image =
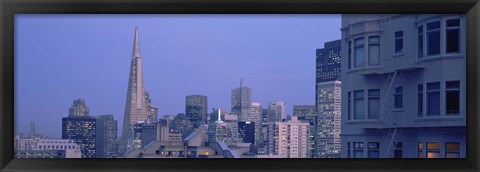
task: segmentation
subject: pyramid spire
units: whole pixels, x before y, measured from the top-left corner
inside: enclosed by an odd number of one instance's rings
[[[140,57],[140,52],[139,37],[138,26],[136,26],[135,29],[134,42],[133,49],[132,58],[136,57]]]

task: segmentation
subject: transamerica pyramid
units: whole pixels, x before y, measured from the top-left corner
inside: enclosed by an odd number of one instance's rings
[[[147,102],[144,89],[144,84],[142,70],[142,62],[140,53],[139,36],[138,27],[135,27],[134,43],[133,47],[128,84],[127,95],[126,100],[124,117],[121,140],[119,144],[119,153],[123,154],[130,150],[135,148],[133,128],[133,124],[146,121],[149,118],[148,113],[149,110],[147,106]]]

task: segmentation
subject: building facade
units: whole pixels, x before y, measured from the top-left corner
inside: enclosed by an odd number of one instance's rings
[[[78,99],[73,101],[73,104],[69,110],[69,116],[87,116],[89,115],[89,111],[88,107],[87,107],[84,99]]]
[[[294,105],[293,108],[293,116],[297,116],[298,120],[302,122],[309,123],[309,130],[310,132],[308,137],[309,139],[309,152],[308,157],[313,158],[317,157],[316,156],[316,141],[317,135],[316,137],[317,130],[316,126],[317,120],[317,116],[316,109],[315,105]]]
[[[268,122],[280,122],[284,120],[286,120],[285,103],[281,101],[277,101],[275,102],[270,102],[268,109]]]
[[[14,150],[15,158],[81,158],[81,153],[80,146],[71,139],[50,139],[32,138],[24,139],[16,136],[14,140],[15,144]]]
[[[97,119],[93,117],[87,116],[71,116],[62,118],[62,139],[66,139],[71,140],[80,146],[81,154],[81,158],[96,158],[96,145],[97,139],[96,135],[97,123]]]
[[[342,70],[342,131],[341,156],[346,158],[466,158],[466,63],[466,43],[465,15],[407,14],[409,15],[342,15],[342,53]]]
[[[341,81],[335,80],[337,81],[326,81],[317,83],[317,107],[318,112],[317,121],[317,128],[316,147],[317,157],[322,158],[340,158],[341,143],[341,139],[340,135],[341,131]]]
[[[309,123],[305,123],[297,120],[297,116],[292,116],[290,121],[282,122],[276,122],[271,126],[273,126],[271,130],[268,131],[274,136],[269,138],[269,154],[282,155],[288,158],[307,158],[309,153],[308,145],[309,139],[308,140],[309,132]]]
[[[208,106],[207,96],[199,95],[188,95],[190,96],[186,96],[185,111],[185,113],[189,121],[194,127],[194,128],[198,128],[202,125],[207,124]]]
[[[254,122],[246,121],[244,122],[238,122],[238,126],[239,138],[242,143],[251,143],[252,145],[255,144],[255,126],[256,126]]]
[[[231,93],[231,104],[232,108],[231,109],[231,113],[234,114],[238,115],[238,121],[242,122],[247,121],[251,121],[251,107],[252,103],[251,96],[252,92],[251,88],[250,88],[243,86],[243,77],[240,82],[240,87],[233,89]]]
[[[97,131],[96,138],[97,136],[96,149],[96,157],[99,158],[107,158],[112,157],[117,154],[118,147],[117,130],[118,126],[118,122],[115,120],[113,115],[101,115],[97,117],[97,128],[96,133]]]

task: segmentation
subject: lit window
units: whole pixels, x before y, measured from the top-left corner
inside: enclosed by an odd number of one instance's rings
[[[449,142],[445,143],[445,158],[459,158],[460,156],[460,152],[459,154],[460,148],[460,144],[457,142]]]
[[[426,146],[427,150],[426,152],[427,154],[427,158],[440,158],[440,143],[436,142],[427,142],[427,148]]]
[[[403,52],[403,31],[398,31],[394,33],[395,37],[395,54]]]
[[[394,95],[394,107],[395,109],[399,109],[403,108],[403,87],[396,87]]]
[[[380,37],[378,36],[370,36],[368,42],[369,40],[368,55],[368,64],[371,65],[379,65],[380,63]]]
[[[450,53],[459,52],[460,50],[460,19],[448,19],[450,20],[446,20],[446,53]]]
[[[434,82],[430,83],[427,83],[427,116],[439,116],[440,114],[440,82]]]
[[[440,25],[441,25],[440,21],[437,21],[433,22],[427,23],[427,54],[428,56],[441,54],[440,53]]]
[[[364,38],[358,38],[354,40],[354,67],[363,67],[365,62],[364,55]]]
[[[370,89],[372,90],[368,90],[368,119],[378,119],[380,112],[380,90],[378,89]]]
[[[446,96],[446,114],[449,115],[457,115],[459,114],[460,106],[460,81],[447,81],[446,84],[446,88],[445,92]]]
[[[418,156],[416,157],[420,158],[423,158],[424,157],[423,154],[423,143],[422,142],[418,142],[417,148],[418,150]]]

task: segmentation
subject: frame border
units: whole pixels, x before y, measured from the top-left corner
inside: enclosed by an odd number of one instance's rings
[[[480,131],[479,111],[480,83],[479,75],[480,39],[480,17],[479,0],[298,0],[261,0],[257,1],[223,0],[145,0],[138,1],[130,0],[108,0],[100,1],[84,0],[45,0],[41,1],[27,0],[0,0],[0,62],[0,171],[86,171],[153,171],[214,171],[218,170],[241,171],[249,170],[257,171],[387,171],[479,171],[479,157],[480,153],[478,131]],[[163,159],[99,159],[13,159],[14,102],[14,14],[181,14],[322,14],[341,13],[345,14],[362,13],[462,13],[466,14],[467,26],[467,114],[467,159],[462,159],[261,159]]]

